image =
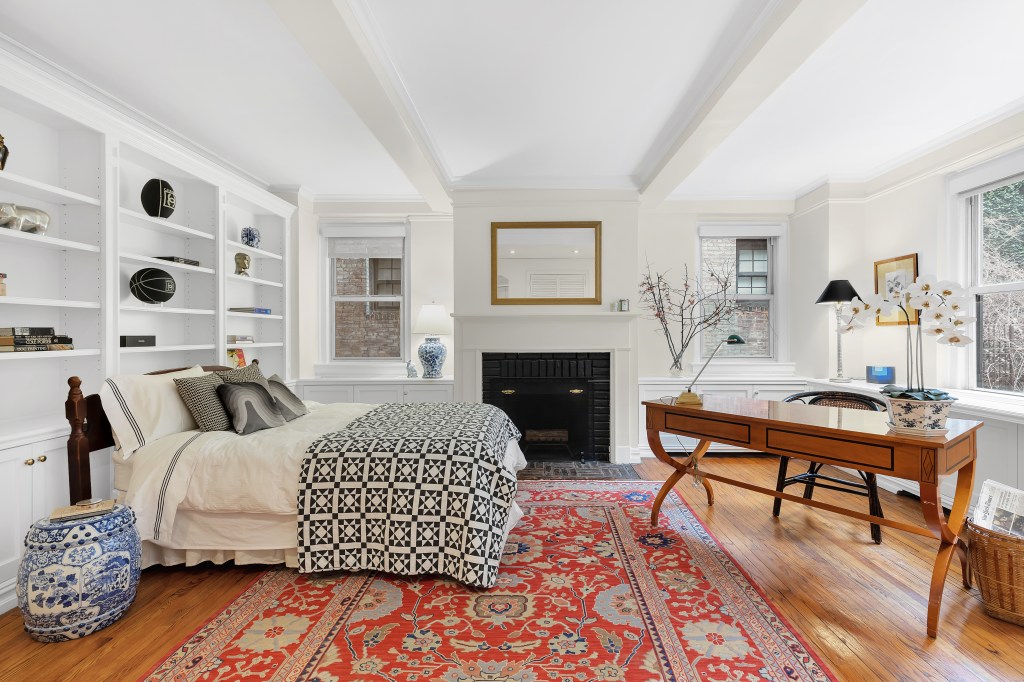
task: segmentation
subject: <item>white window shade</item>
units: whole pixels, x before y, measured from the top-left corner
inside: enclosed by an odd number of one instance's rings
[[[584,298],[586,294],[586,273],[530,273],[529,278],[529,294],[531,298]]]
[[[404,240],[400,238],[382,237],[366,237],[364,238],[333,238],[329,240],[330,256],[335,258],[350,259],[379,258],[402,258]]]

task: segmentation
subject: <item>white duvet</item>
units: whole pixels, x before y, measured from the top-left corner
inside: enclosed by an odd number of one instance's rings
[[[323,405],[308,402],[310,413],[279,427],[241,436],[229,431],[208,432],[190,431],[166,436],[139,449],[131,456],[131,477],[124,501],[136,511],[141,538],[162,545],[170,540],[177,511],[187,510],[211,513],[240,513],[295,515],[299,473],[304,455],[310,444],[320,435],[343,429],[349,422],[373,409],[374,405],[346,403]],[[515,441],[510,441],[504,464],[513,472],[525,467],[526,462]],[[523,514],[516,505],[511,514],[509,530]]]

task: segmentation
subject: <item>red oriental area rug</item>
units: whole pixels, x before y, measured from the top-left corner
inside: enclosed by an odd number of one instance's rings
[[[271,680],[429,682],[533,682],[743,680],[830,680],[830,673],[674,492],[663,505],[661,528],[649,527],[650,506],[660,483],[637,481],[591,482],[521,482],[519,500],[526,513],[505,547],[498,584],[490,590],[471,589],[446,579],[341,573],[305,575],[286,569],[270,570],[157,666],[146,680]]]

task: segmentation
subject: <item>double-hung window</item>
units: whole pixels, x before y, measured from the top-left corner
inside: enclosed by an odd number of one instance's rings
[[[784,233],[782,226],[740,225],[721,226],[705,225],[699,229],[700,269],[700,281],[705,293],[717,287],[722,277],[729,280],[729,295],[735,302],[735,312],[721,324],[701,334],[701,357],[708,358],[729,334],[739,334],[746,342],[742,345],[722,345],[717,357],[732,357],[774,359],[778,357],[776,326],[779,305],[776,273],[779,242]]]
[[[328,309],[326,313],[327,324],[328,358],[331,362],[368,359],[404,360],[407,335],[407,286],[404,227],[388,226],[380,228],[337,228],[324,230],[327,256]]]
[[[977,389],[1024,393],[1024,174],[972,190],[964,196],[971,245],[970,290],[975,302],[975,355],[970,386]]]

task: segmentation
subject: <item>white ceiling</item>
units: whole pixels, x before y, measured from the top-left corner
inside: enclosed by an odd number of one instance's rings
[[[1024,2],[1016,0],[870,0],[774,92],[674,191],[674,197],[791,197],[827,179],[838,181],[863,181],[995,118],[1024,108]]]
[[[731,132],[707,145],[698,139],[696,163],[673,175],[662,170],[691,129],[687,125],[733,64],[743,65],[742,51],[757,31],[767,31],[779,9],[832,2],[854,8],[860,0],[557,0],[302,0],[103,0],[4,0],[0,5],[0,31],[267,184],[302,185],[315,194],[382,199],[426,195],[422,173],[434,177],[437,193],[465,187],[641,188],[660,172],[664,195],[682,179],[673,197],[792,197],[823,180],[862,180],[991,120],[1024,109],[1024,0],[869,0],[835,31],[821,27],[822,46],[808,39],[807,59],[785,66],[763,57],[751,72],[775,77],[778,87],[735,120],[713,119],[710,129]],[[343,43],[365,55],[365,65],[333,57],[316,44],[316,28],[334,45]],[[371,106],[359,100],[368,77],[382,88]],[[406,153],[411,145],[432,163],[413,168]],[[318,11],[335,13],[329,30],[317,25]],[[385,121],[379,104],[401,113]],[[309,27],[285,19],[305,13]],[[351,87],[339,86],[338,73],[350,76]]]
[[[104,0],[98,3],[75,0],[4,0],[0,5],[0,31],[45,57],[268,184],[302,184],[315,194],[414,196],[418,194],[405,175],[267,5],[255,0]]]

